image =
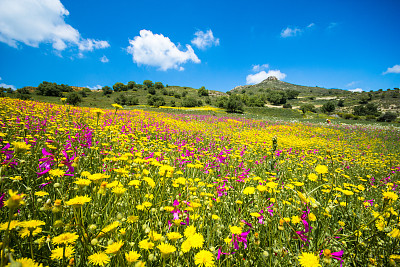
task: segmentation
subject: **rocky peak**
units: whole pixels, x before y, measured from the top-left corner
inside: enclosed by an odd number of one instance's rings
[[[269,76],[268,78],[263,81],[278,81],[278,78],[274,76]]]

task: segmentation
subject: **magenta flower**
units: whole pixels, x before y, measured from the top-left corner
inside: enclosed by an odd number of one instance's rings
[[[343,250],[336,252],[330,252],[329,248],[328,250],[321,250],[320,254],[319,254],[320,256],[323,255],[326,257],[335,259],[339,261],[340,262],[340,266],[342,267],[343,261],[342,257],[344,252],[343,251]]]
[[[52,165],[53,166],[55,162],[55,157],[52,153],[48,152],[47,152],[45,148],[42,149],[43,158],[39,159],[39,162],[41,162],[39,165],[39,170],[41,170],[37,173],[38,177],[38,178],[50,171]]]

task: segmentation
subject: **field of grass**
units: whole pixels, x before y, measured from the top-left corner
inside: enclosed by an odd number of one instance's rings
[[[400,129],[389,126],[324,123],[325,118],[305,118],[297,111],[281,109],[283,120],[276,118],[271,110],[254,108],[249,116],[227,114],[217,109],[206,108],[202,110],[156,109],[141,106],[127,110],[117,106],[106,110],[4,98],[0,104],[0,207],[1,265],[21,263],[26,266],[154,266],[397,266],[400,262],[399,180],[400,176]]]

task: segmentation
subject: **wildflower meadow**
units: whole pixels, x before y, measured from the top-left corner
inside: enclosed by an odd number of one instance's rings
[[[400,174],[400,128],[372,126],[265,121],[207,115],[172,114],[139,110],[126,110],[116,104],[108,110],[71,107],[61,100],[59,105],[3,98],[0,104],[0,208],[1,266],[70,266],[400,266],[399,182]]]

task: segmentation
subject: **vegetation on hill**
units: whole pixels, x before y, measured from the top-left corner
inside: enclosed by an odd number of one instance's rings
[[[130,81],[126,84],[118,82],[111,86],[106,86],[98,90],[93,90],[83,87],[70,86],[63,84],[59,84],[44,81],[36,87],[23,87],[14,91],[10,88],[1,88],[0,96],[6,96],[25,100],[30,99],[45,102],[58,103],[60,97],[65,97],[68,104],[90,107],[106,108],[115,103],[124,106],[133,106],[138,105],[156,108],[161,106],[194,108],[205,105],[221,108],[230,113],[236,113],[271,114],[265,109],[272,109],[272,113],[281,114],[288,118],[290,113],[294,119],[300,114],[305,118],[320,118],[322,113],[335,118],[341,118],[345,120],[392,122],[396,120],[400,113],[400,95],[399,88],[366,92],[351,92],[346,90],[301,86],[280,81],[273,76],[258,84],[252,85],[239,86],[226,93],[206,89],[204,86],[198,89],[187,87],[165,85],[161,82],[154,82],[146,79],[142,84]],[[294,110],[292,112],[284,112],[280,109]]]

